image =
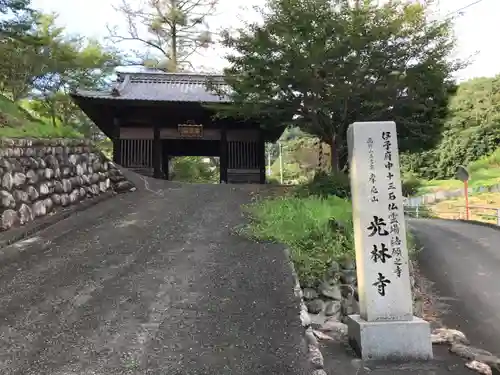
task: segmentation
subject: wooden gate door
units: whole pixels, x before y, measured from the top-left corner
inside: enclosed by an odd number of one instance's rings
[[[259,157],[258,153],[259,149],[257,141],[228,141],[228,170],[227,174],[228,178],[228,183],[260,183],[260,172]]]

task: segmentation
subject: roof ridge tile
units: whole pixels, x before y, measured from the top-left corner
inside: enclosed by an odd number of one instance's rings
[[[105,92],[92,92],[85,90],[77,90],[75,96],[91,98],[99,98],[113,100],[142,101],[169,102],[189,102],[212,103],[231,102],[230,98],[226,96],[221,97],[216,93],[208,89],[206,84],[212,76],[204,79],[198,75],[185,79],[186,75],[174,77],[166,74],[162,75],[141,75],[133,76],[127,75],[121,75],[112,89]],[[216,80],[215,85],[221,87],[227,86],[224,81],[214,77]]]

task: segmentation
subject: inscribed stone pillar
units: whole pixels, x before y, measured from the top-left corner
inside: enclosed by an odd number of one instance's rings
[[[413,316],[411,287],[409,274],[407,242],[400,174],[396,127],[395,122],[358,122],[351,125],[348,130],[348,138],[351,188],[355,242],[360,315],[350,316],[348,322],[350,339],[364,359],[411,358],[427,359],[432,358],[432,348],[430,340],[430,329],[428,323]]]
[[[411,290],[409,274],[405,224],[395,123],[355,123],[349,129],[348,138],[351,146],[350,165],[354,227],[361,318],[367,321],[388,320],[411,320],[413,315]]]

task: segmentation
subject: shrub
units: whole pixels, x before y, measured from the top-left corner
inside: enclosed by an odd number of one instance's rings
[[[410,176],[406,178],[403,178],[402,183],[402,195],[406,197],[416,195],[420,187],[422,187],[422,181],[415,176]]]
[[[318,172],[310,181],[297,187],[294,192],[296,197],[301,197],[316,196],[325,198],[331,196],[336,196],[342,198],[350,198],[351,190],[349,178],[347,174],[341,173],[332,173]],[[410,175],[402,179],[402,192],[403,196],[411,196],[416,194],[422,185],[422,181],[414,175]]]
[[[350,198],[350,182],[347,174],[339,173],[333,173],[317,172],[311,181],[296,188],[295,195],[299,197],[316,196],[326,198],[324,197],[335,196],[342,198]]]

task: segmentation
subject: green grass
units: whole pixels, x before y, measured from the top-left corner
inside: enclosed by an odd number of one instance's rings
[[[271,241],[286,244],[290,250],[291,256],[302,285],[314,286],[323,277],[331,262],[346,256],[354,256],[354,249],[352,231],[352,218],[351,203],[347,200],[332,196],[325,199],[314,196],[304,198],[292,197],[282,197],[264,200],[244,207],[251,219],[249,226],[245,228],[246,234],[255,239]]]
[[[352,217],[352,205],[349,199],[349,181],[347,176],[337,175],[318,174],[306,183],[281,192],[282,195],[260,200],[243,208],[250,216],[250,223],[242,229],[242,233],[253,239],[268,241],[285,244],[289,250],[302,286],[316,287],[323,278],[332,261],[337,261],[347,257],[355,258]],[[416,252],[414,239],[408,230],[407,239],[409,255],[413,256]]]
[[[470,174],[469,187],[474,188],[483,186],[486,187],[498,184],[500,183],[500,148],[492,154],[486,157],[484,157],[472,163],[467,167]],[[463,182],[452,179],[450,180],[438,180],[422,181],[422,186],[418,189],[418,194],[423,194],[443,190],[455,190],[463,188]]]
[[[44,121],[33,116],[29,112],[7,98],[0,94],[0,137],[10,137],[14,138],[19,137],[42,138],[78,138],[82,136],[69,126],[53,126],[50,122]]]

